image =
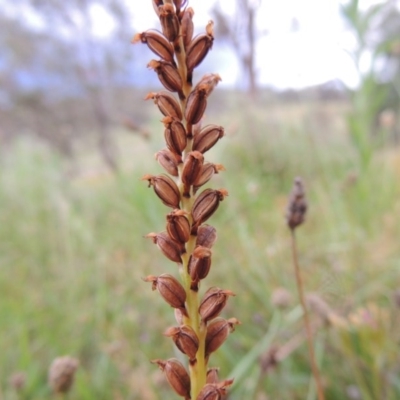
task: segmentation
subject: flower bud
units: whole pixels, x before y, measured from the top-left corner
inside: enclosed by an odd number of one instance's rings
[[[164,87],[168,90],[172,92],[178,92],[180,98],[184,99],[185,97],[182,90],[182,80],[177,68],[171,62],[151,60],[148,64],[147,67],[154,70],[157,74],[160,81]]]
[[[179,34],[179,21],[172,4],[167,3],[162,6],[158,7],[160,21],[162,28],[163,33],[170,42],[174,42],[177,38]]]
[[[185,305],[186,297],[186,291],[178,280],[171,275],[167,274],[163,274],[157,277],[150,275],[142,279],[146,282],[152,282],[152,290],[158,290],[161,295],[164,299],[169,305],[177,310],[179,310],[182,315],[187,316]]]
[[[188,269],[192,282],[191,283],[191,290],[198,291],[198,284],[200,280],[204,279],[208,275],[211,265],[211,259],[212,253],[210,249],[205,247],[200,246],[195,248],[189,262]]]
[[[211,124],[204,127],[198,134],[194,136],[193,145],[192,149],[204,153],[210,149],[216,144],[218,140],[224,136],[224,127]]]
[[[196,180],[201,173],[204,160],[204,156],[200,152],[196,151],[192,151],[187,154],[184,162],[182,171],[181,178],[183,185],[183,196],[189,198],[190,196],[190,188]]]
[[[205,342],[205,353],[206,357],[210,354],[218,349],[224,342],[227,338],[230,333],[234,331],[236,325],[241,323],[235,318],[232,318],[228,320],[222,318],[218,318],[208,324],[207,328],[207,332]]]
[[[147,238],[151,238],[155,244],[156,244],[165,256],[170,260],[174,262],[180,263],[182,262],[181,258],[181,254],[185,253],[185,249],[184,245],[174,240],[169,236],[167,232],[162,232],[158,234],[154,233],[151,233],[145,236]]]
[[[200,121],[205,111],[207,104],[207,91],[205,86],[201,86],[190,93],[187,100],[185,111],[185,118],[188,124],[194,125]]]
[[[196,354],[199,347],[199,340],[193,328],[187,325],[183,325],[179,327],[171,327],[167,329],[163,334],[168,337],[172,337],[175,344],[180,351],[188,356],[190,361],[193,362],[196,358]]]
[[[219,383],[207,383],[200,392],[196,400],[221,400],[226,397],[227,392],[227,388],[232,385],[233,381],[233,379],[229,379]]]
[[[229,290],[224,290],[217,287],[212,287],[205,293],[199,308],[199,313],[201,316],[203,321],[206,322],[218,316],[225,306],[229,296],[236,296],[233,292]]]
[[[225,170],[222,164],[218,164],[206,163],[207,164],[203,164],[201,172],[198,176],[196,180],[193,184],[193,193],[195,194],[198,190],[198,189],[209,181],[213,175],[219,173],[217,172]]]
[[[202,225],[198,228],[196,242],[196,246],[201,246],[206,247],[210,249],[214,244],[217,238],[217,235],[216,230],[213,226],[209,225]]]
[[[186,399],[190,399],[190,379],[189,375],[184,367],[177,359],[172,358],[165,361],[157,359],[152,361],[152,363],[157,364],[164,373],[168,382],[175,392]]]
[[[193,71],[204,59],[212,47],[214,38],[213,33],[213,22],[210,20],[206,27],[206,33],[196,36],[190,44],[189,48],[187,50],[187,65],[188,71]]]
[[[192,229],[192,234],[196,234],[199,225],[206,221],[217,209],[220,203],[228,193],[225,189],[216,190],[212,189],[205,189],[196,199],[192,207],[192,216],[193,220]]]
[[[178,170],[178,161],[176,155],[169,150],[168,149],[164,149],[159,151],[155,154],[156,161],[157,160],[162,167],[171,175],[176,177],[179,175]]]
[[[294,230],[298,226],[304,222],[307,209],[307,203],[305,197],[305,193],[303,185],[301,178],[297,177],[294,182],[294,186],[290,195],[286,218],[287,218],[287,223],[290,229]]]
[[[183,117],[181,108],[179,104],[176,100],[173,95],[165,91],[161,91],[157,93],[151,92],[145,97],[145,100],[153,99],[155,104],[157,105],[160,111],[163,115],[168,116],[174,119],[181,120]]]
[[[185,149],[187,144],[187,138],[186,131],[183,125],[180,121],[172,119],[173,118],[167,116],[167,117],[163,118],[162,122],[164,123],[165,129],[164,134],[166,143],[168,148],[174,153],[180,156]]]
[[[133,39],[133,43],[141,42],[147,44],[150,50],[164,60],[173,64],[175,63],[174,58],[174,50],[172,45],[168,41],[162,33],[155,29],[151,29],[144,32],[136,34]]]
[[[167,224],[166,229],[170,237],[180,243],[185,243],[189,241],[190,235],[190,223],[186,216],[187,212],[180,210],[175,210],[167,215]]]
[[[194,11],[192,7],[188,7],[183,13],[181,21],[181,31],[185,49],[187,49],[189,46],[193,37],[194,27],[193,23],[193,19]]]
[[[176,184],[169,176],[165,175],[154,176],[147,174],[141,179],[149,181],[149,187],[152,185],[156,194],[166,206],[173,208],[179,208],[180,198],[180,193],[178,188]]]

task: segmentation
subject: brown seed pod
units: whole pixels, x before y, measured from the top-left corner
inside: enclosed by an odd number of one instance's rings
[[[204,156],[200,152],[196,151],[190,151],[187,155],[184,161],[181,175],[181,179],[183,184],[183,196],[189,198],[190,196],[190,188],[196,180],[201,173],[204,160]]]
[[[185,149],[187,144],[187,137],[185,128],[181,122],[170,117],[166,116],[162,121],[165,127],[164,135],[167,146],[171,151],[180,156]]]
[[[209,323],[207,327],[207,332],[205,342],[205,353],[206,357],[219,348],[225,341],[230,333],[234,331],[236,325],[241,324],[236,318],[232,318],[228,320],[222,318],[218,318]]]
[[[158,7],[163,5],[163,0],[152,0],[153,7],[155,12],[157,15],[158,17],[159,15],[159,11]]]
[[[207,225],[202,225],[198,228],[196,242],[196,246],[201,246],[209,248],[212,248],[217,238],[217,235],[216,230],[213,226],[209,225],[205,224]]]
[[[184,44],[185,49],[187,49],[192,41],[194,29],[193,20],[194,11],[192,7],[188,7],[183,13],[181,21],[181,32]]]
[[[219,383],[207,383],[200,392],[196,400],[221,400],[226,397],[228,387],[232,385],[233,381],[233,379],[229,379]]]
[[[189,241],[190,235],[190,223],[187,217],[186,218],[187,212],[179,209],[173,211],[167,215],[167,222],[166,229],[170,237],[175,240],[181,243],[185,243]]]
[[[165,91],[161,91],[156,93],[152,92],[148,94],[144,100],[153,99],[155,104],[157,105],[162,114],[181,121],[183,117],[182,111],[180,105],[176,100],[173,95]]]
[[[174,240],[169,236],[167,232],[162,232],[157,234],[153,233],[148,234],[144,237],[153,239],[153,241],[168,259],[174,262],[181,263],[181,255],[186,252],[184,245]]]
[[[220,81],[222,80],[219,74],[213,73],[209,73],[204,75],[194,88],[194,90],[198,89],[200,86],[204,86],[203,87],[206,92],[207,97],[208,97]]]
[[[291,230],[293,230],[304,222],[307,209],[307,202],[305,196],[305,192],[303,184],[301,178],[297,177],[294,182],[292,191],[290,195],[288,207],[286,216],[288,225]]]
[[[147,180],[149,183],[149,187],[152,185],[156,194],[166,206],[173,208],[179,208],[180,198],[180,194],[179,189],[175,182],[168,176],[163,174],[164,175],[155,176],[148,174],[144,176],[143,175],[142,180]]]
[[[206,221],[217,209],[220,203],[228,193],[225,189],[216,190],[212,189],[205,189],[196,199],[192,207],[192,216],[193,220],[192,229],[192,234],[196,234],[199,225]]]
[[[217,287],[212,287],[205,293],[199,308],[199,313],[201,316],[203,321],[206,322],[218,316],[225,306],[229,296],[236,296],[233,292],[229,290],[224,290]]]
[[[207,370],[206,381],[207,384],[212,383],[218,383],[219,379],[219,368],[213,367],[214,368],[210,368]]]
[[[220,171],[226,170],[225,169],[222,164],[204,163],[206,164],[203,164],[201,172],[198,176],[196,180],[193,184],[193,193],[195,194],[198,190],[199,188],[205,184],[211,179],[213,175],[218,173]]]
[[[200,87],[190,93],[187,100],[185,111],[185,118],[188,124],[194,125],[200,121],[205,111],[207,104],[207,88],[202,86]]]
[[[187,50],[187,67],[188,71],[193,71],[204,59],[212,47],[214,38],[213,33],[213,21],[209,21],[206,27],[206,34],[201,34],[195,37],[190,44]]]
[[[211,264],[211,259],[212,253],[210,249],[206,247],[199,246],[195,248],[189,262],[188,269],[192,282],[191,283],[191,290],[197,291],[198,287],[199,281],[207,277],[210,270]]]
[[[164,149],[159,151],[155,154],[156,161],[157,160],[162,167],[171,175],[176,177],[179,175],[178,172],[178,161],[176,155],[169,150],[168,149]]]
[[[175,6],[176,10],[176,14],[179,14],[181,9],[187,4],[187,0],[173,0],[173,2]]]
[[[150,50],[164,60],[173,64],[175,64],[174,57],[174,51],[173,47],[162,33],[155,29],[151,29],[144,32],[136,34],[131,42],[136,43],[141,42],[147,44]]]
[[[186,399],[190,399],[190,379],[189,375],[184,367],[177,359],[172,358],[165,361],[160,359],[152,360],[152,363],[157,364],[164,373],[166,377],[168,382],[175,392]]]
[[[203,154],[210,149],[216,144],[218,140],[224,136],[224,128],[221,126],[211,124],[204,127],[198,134],[194,135],[193,144],[192,149],[199,151]]]
[[[150,275],[142,279],[146,282],[152,282],[152,290],[158,290],[161,295],[168,304],[175,309],[185,316],[187,316],[185,305],[186,297],[186,291],[178,280],[169,274],[163,274],[157,277],[157,276]]]
[[[177,38],[179,34],[179,30],[180,28],[179,24],[179,20],[175,12],[174,8],[172,4],[168,3],[158,7],[160,21],[163,33],[170,42],[174,42]]]
[[[147,67],[154,70],[157,74],[160,81],[164,87],[168,90],[172,92],[178,92],[179,98],[184,99],[185,97],[182,90],[182,80],[177,68],[171,62],[163,61],[152,60],[148,63]]]
[[[164,333],[165,336],[172,338],[175,344],[180,351],[185,354],[189,357],[189,361],[193,362],[196,358],[196,354],[199,347],[199,340],[193,328],[187,325],[183,325],[179,327],[171,327],[167,329]]]

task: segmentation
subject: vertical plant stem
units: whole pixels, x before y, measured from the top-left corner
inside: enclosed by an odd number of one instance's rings
[[[318,400],[325,400],[321,379],[318,367],[316,362],[313,344],[313,336],[308,314],[304,293],[304,289],[298,261],[297,246],[296,242],[295,229],[291,229],[291,245],[293,258],[293,262],[295,270],[296,283],[298,290],[300,302],[303,309],[303,316],[306,333],[307,340],[308,344],[309,355],[311,366],[312,372],[315,380],[317,391]]]

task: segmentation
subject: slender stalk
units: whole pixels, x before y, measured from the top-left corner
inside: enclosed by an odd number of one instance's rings
[[[325,398],[321,379],[318,367],[316,362],[313,344],[313,335],[310,322],[304,294],[304,289],[298,261],[297,246],[296,242],[295,229],[291,229],[291,245],[293,260],[294,267],[295,271],[296,283],[299,295],[301,306],[303,310],[303,316],[306,333],[307,340],[308,344],[309,355],[311,366],[312,372],[315,380],[317,391],[318,400],[324,400]]]

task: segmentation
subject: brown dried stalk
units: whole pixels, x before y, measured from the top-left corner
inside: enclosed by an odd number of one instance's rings
[[[305,197],[305,193],[302,181],[300,178],[295,178],[294,185],[289,200],[287,215],[287,221],[288,225],[291,230],[291,244],[296,281],[301,305],[303,312],[304,323],[306,332],[311,368],[316,384],[318,400],[324,400],[324,394],[323,387],[319,371],[315,357],[313,343],[313,335],[306,303],[304,292],[304,288],[298,261],[297,246],[296,242],[295,229],[304,222],[307,209],[307,203]]]
[[[195,69],[206,57],[213,44],[213,21],[207,24],[205,32],[193,38],[193,9],[187,6],[187,0],[152,0],[153,6],[160,21],[161,31],[152,29],[135,35],[133,41],[146,44],[150,50],[161,59],[148,62],[148,68],[154,70],[165,90],[148,94],[145,99],[152,99],[162,113],[166,148],[157,152],[156,159],[168,174],[156,175],[145,175],[142,179],[148,182],[162,202],[173,210],[166,217],[166,232],[147,234],[168,259],[179,265],[180,281],[170,274],[155,276],[150,275],[143,280],[152,283],[153,290],[157,289],[163,298],[175,311],[175,316],[179,326],[167,328],[163,335],[171,338],[179,350],[187,356],[188,372],[183,364],[175,359],[153,361],[164,373],[171,387],[182,397],[195,400],[222,399],[233,380],[218,381],[217,369],[208,370],[209,356],[220,347],[239,322],[236,318],[224,319],[219,316],[229,297],[234,295],[231,291],[213,287],[208,289],[202,299],[199,298],[199,287],[208,274],[212,264],[212,247],[216,239],[216,228],[204,223],[211,217],[228,194],[225,189],[201,189],[215,174],[224,169],[222,165],[207,162],[204,156],[224,135],[223,127],[213,124],[202,126],[203,118],[210,94],[221,79],[218,74],[207,74],[193,86],[193,74]]]

